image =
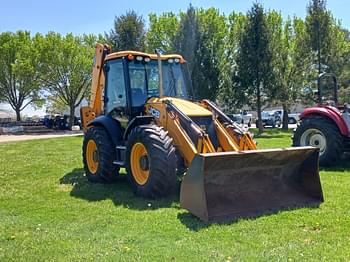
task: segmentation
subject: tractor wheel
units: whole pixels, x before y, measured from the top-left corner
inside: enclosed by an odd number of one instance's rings
[[[87,131],[84,137],[83,148],[83,161],[84,165],[85,173],[87,177],[90,182],[112,182],[118,177],[119,173],[119,167],[113,164],[115,154],[115,150],[108,134],[104,128],[100,127],[90,127]]]
[[[312,146],[320,148],[320,162],[319,162],[321,166],[330,166],[334,165],[341,159],[343,151],[343,139],[340,133],[338,128],[332,121],[325,118],[305,118],[301,123],[295,131],[293,138],[293,146]]]
[[[177,163],[176,150],[172,143],[172,138],[169,137],[167,132],[163,128],[156,125],[143,125],[134,128],[129,136],[126,151],[126,161],[127,177],[136,195],[148,198],[158,198],[166,196],[174,190],[177,182],[177,177],[176,173],[177,169]]]

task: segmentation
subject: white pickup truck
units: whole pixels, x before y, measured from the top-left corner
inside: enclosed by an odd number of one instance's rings
[[[232,120],[238,124],[247,125],[249,127],[251,127],[252,121],[252,114],[245,111],[244,111],[237,114],[228,114],[228,115]]]
[[[299,115],[301,114],[297,113],[289,113],[288,116],[288,123],[291,124],[295,124],[300,120]],[[280,115],[282,122],[283,120],[283,110],[276,110],[276,112]]]

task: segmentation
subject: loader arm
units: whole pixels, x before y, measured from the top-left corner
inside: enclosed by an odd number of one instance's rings
[[[220,123],[218,124],[224,125],[224,129],[221,133],[225,131],[227,132],[226,136],[228,136],[232,138],[238,146],[239,150],[253,150],[257,150],[256,142],[255,142],[250,134],[242,129],[239,125],[235,123],[226,115],[212,102],[208,100],[202,100],[201,105],[209,110],[215,115],[217,116],[217,121],[215,121]],[[229,151],[231,150],[226,150]]]
[[[100,44],[96,45],[95,53],[93,69],[92,74],[91,95],[89,105],[81,108],[81,121],[84,131],[86,130],[88,123],[98,116],[101,115],[102,111],[103,103],[102,98],[102,94],[104,86],[105,78],[103,71],[103,66],[105,58],[109,54],[111,50],[109,46],[105,44],[106,45]]]
[[[249,133],[246,132],[233,122],[211,102],[207,100],[204,100],[200,103],[198,105],[208,110],[211,115],[218,142],[218,148],[215,147],[208,134],[189,117],[177,107],[175,103],[171,102],[172,98],[151,98],[146,105],[146,112],[158,111],[161,117],[156,118],[156,122],[167,130],[174,141],[174,144],[178,149],[185,161],[185,166],[188,167],[192,161],[195,155],[205,153],[230,152],[238,152],[244,150],[257,150],[256,145]]]

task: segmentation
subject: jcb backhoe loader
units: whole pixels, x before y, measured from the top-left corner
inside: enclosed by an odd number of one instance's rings
[[[319,205],[323,200],[323,196],[318,171],[318,149],[310,147],[263,150],[258,150],[251,135],[229,119],[213,102],[206,100],[195,102],[190,99],[190,85],[186,84],[185,60],[179,55],[150,54],[133,51],[124,51],[112,53],[107,45],[97,44],[92,81],[92,90],[90,106],[81,108],[81,118],[85,133],[83,145],[83,161],[87,178],[92,182],[111,181],[117,176],[120,167],[126,167],[127,177],[137,195],[150,198],[164,197],[171,192],[177,182],[177,176],[180,170],[184,170],[181,184],[180,205],[204,221],[218,222],[245,217],[252,217],[262,214],[290,208]]]

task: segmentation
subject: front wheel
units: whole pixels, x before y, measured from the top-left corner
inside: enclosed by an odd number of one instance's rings
[[[177,162],[176,151],[171,139],[163,128],[156,125],[142,125],[134,128],[129,136],[126,151],[126,161],[127,177],[136,195],[148,198],[158,198],[163,197],[172,192],[176,185],[177,181]]]
[[[313,146],[319,148],[320,152],[320,166],[331,166],[336,164],[341,158],[343,151],[343,140],[342,136],[339,131],[338,127],[330,120],[323,118],[305,118],[301,123],[295,131],[293,138],[293,146]]]

